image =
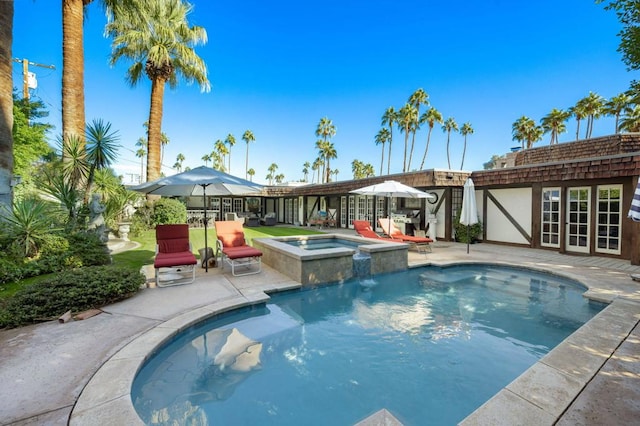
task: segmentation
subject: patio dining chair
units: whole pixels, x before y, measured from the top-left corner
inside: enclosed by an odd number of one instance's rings
[[[159,287],[192,283],[195,279],[195,266],[197,262],[189,240],[189,224],[167,224],[167,225],[156,225],[156,253],[154,261],[155,277],[156,285]]]
[[[217,253],[221,260],[221,266],[224,270],[224,265],[227,264],[231,267],[232,276],[240,276],[261,273],[261,258],[263,254],[261,251],[247,244],[245,238],[242,224],[237,221],[215,221],[215,226],[217,238]],[[246,268],[247,272],[237,273],[236,268]]]

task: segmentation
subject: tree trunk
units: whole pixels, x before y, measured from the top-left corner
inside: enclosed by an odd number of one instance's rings
[[[13,140],[12,136],[13,118],[13,109],[12,50],[12,30],[14,10],[13,0],[7,1],[0,1],[0,205],[4,205],[10,207],[12,203],[12,192],[11,181],[13,177]]]
[[[84,75],[83,32],[83,19],[84,7],[83,0],[62,0],[63,40],[62,106],[62,125],[63,141],[67,141],[69,136],[74,135],[84,141],[85,137]]]
[[[160,158],[161,144],[161,131],[163,111],[163,100],[165,85],[165,79],[157,78],[152,81],[151,99],[149,119],[148,136],[147,171],[147,181],[151,181],[160,177],[161,173],[161,162]]]

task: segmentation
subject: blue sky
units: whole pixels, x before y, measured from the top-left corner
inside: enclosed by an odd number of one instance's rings
[[[257,171],[253,181],[266,183],[267,167],[274,162],[287,181],[301,180],[303,163],[317,158],[315,128],[322,117],[330,117],[338,131],[332,140],[339,156],[330,165],[339,170],[338,181],[352,178],[351,162],[355,159],[372,164],[379,174],[381,147],[373,143],[384,111],[390,106],[399,109],[416,89],[423,88],[429,95],[430,103],[446,117],[453,117],[460,126],[469,121],[476,132],[469,136],[464,170],[477,170],[495,154],[507,153],[513,145],[510,125],[523,114],[538,121],[553,108],[568,108],[592,91],[608,99],[627,89],[637,73],[627,71],[617,51],[620,26],[615,15],[591,0],[541,0],[534,2],[499,0],[473,1],[396,0],[338,1],[247,0],[236,2],[195,0],[190,22],[207,29],[208,43],[195,49],[207,64],[212,91],[202,94],[197,86],[180,85],[176,90],[165,91],[163,130],[171,140],[165,149],[163,173],[169,174],[179,152],[186,156],[184,166],[203,166],[202,156],[212,151],[214,142],[232,132],[238,141],[231,151],[231,173],[244,177],[246,144],[240,138],[250,128],[257,140],[249,146],[249,166]],[[109,68],[110,41],[103,36],[105,17],[96,0],[89,6],[85,28],[85,89],[87,122],[101,117],[120,131],[122,148],[116,169],[127,181],[140,172],[140,160],[134,156],[136,140],[145,134],[142,124],[148,119],[150,84],[146,81],[132,89],[125,81],[126,62]],[[56,70],[32,67],[38,78],[38,88],[31,94],[49,107],[49,121],[56,126],[52,140],[61,132],[61,1],[48,0],[15,0],[13,57],[56,66]],[[438,126],[433,132],[425,168],[447,168],[446,135]],[[404,138],[395,130],[391,160],[391,173],[401,172]],[[452,170],[461,168],[463,137],[452,133],[450,148]],[[418,167],[426,140],[426,129],[418,132],[412,169]],[[593,136],[614,133],[612,117],[597,121]],[[570,120],[560,142],[575,140],[575,121]],[[21,64],[14,64],[14,85],[21,86]],[[536,147],[550,143],[548,134]]]

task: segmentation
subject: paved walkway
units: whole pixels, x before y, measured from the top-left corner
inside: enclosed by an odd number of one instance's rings
[[[126,420],[135,418],[128,395],[131,378],[122,371],[134,371],[146,352],[141,349],[152,347],[165,336],[203,316],[266,299],[265,292],[298,287],[297,283],[266,266],[262,274],[236,278],[213,267],[207,274],[199,268],[196,282],[190,285],[164,288],[146,288],[130,299],[105,307],[104,313],[86,320],[66,323],[51,322],[0,332],[0,424],[31,425],[65,425],[69,422],[80,425],[131,424]],[[471,245],[469,255],[464,244],[435,243],[432,254],[410,253],[410,265],[430,263],[442,265],[461,262],[502,262],[566,274],[590,286],[589,297],[613,302],[605,311],[573,335],[466,420],[466,424],[638,424],[640,412],[640,284],[630,280],[629,273],[640,273],[640,268],[618,259],[561,255],[554,252],[484,244]]]

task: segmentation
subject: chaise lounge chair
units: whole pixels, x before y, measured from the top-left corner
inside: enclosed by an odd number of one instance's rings
[[[419,237],[406,235],[397,227],[393,221],[388,218],[379,218],[378,222],[384,233],[391,238],[399,240],[408,243],[418,251],[422,253],[431,252],[431,246],[429,245],[433,240],[427,237]]]
[[[244,235],[242,224],[237,221],[216,221],[215,226],[217,237],[217,252],[222,261],[223,270],[225,263],[231,266],[232,276],[240,276],[261,273],[261,262],[262,252],[247,244]],[[240,273],[235,272],[238,267],[248,268],[248,272]],[[251,269],[254,265],[258,269]]]
[[[354,229],[358,235],[366,238],[379,239],[388,241],[399,242],[403,242],[397,239],[393,239],[387,236],[380,235],[373,230],[368,220],[353,220]]]
[[[195,279],[195,267],[197,261],[193,253],[189,239],[189,228],[187,224],[156,225],[156,253],[154,264],[156,285],[159,287],[192,283]],[[171,271],[165,271],[165,277],[171,276],[167,274],[178,274],[191,273],[190,277],[174,279],[160,280],[161,275],[160,268],[171,268]]]

